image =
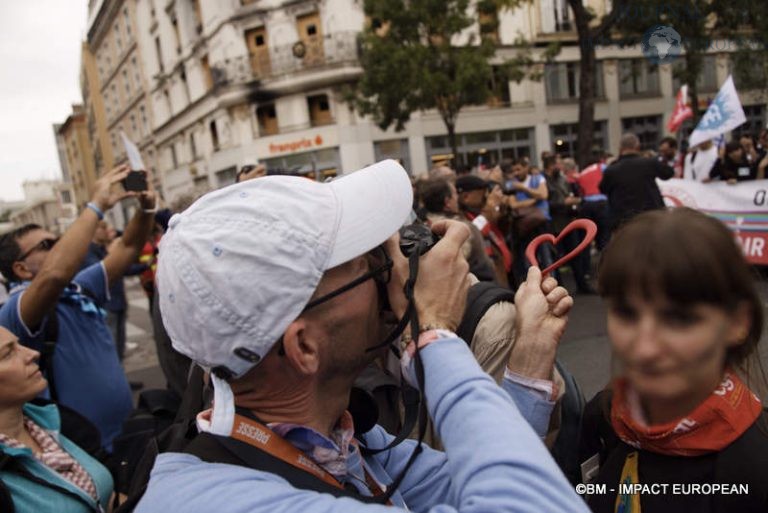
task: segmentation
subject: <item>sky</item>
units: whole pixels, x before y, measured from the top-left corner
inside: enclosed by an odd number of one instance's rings
[[[23,200],[22,182],[26,180],[61,178],[61,170],[52,127],[52,123],[62,123],[71,111],[71,104],[82,102],[79,81],[80,51],[81,42],[85,37],[88,0],[0,0],[0,121],[0,200]]]

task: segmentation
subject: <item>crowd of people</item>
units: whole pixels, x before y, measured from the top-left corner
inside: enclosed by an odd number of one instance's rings
[[[708,142],[679,158],[676,139],[664,138],[654,156],[643,152],[637,135],[622,135],[618,157],[600,153],[581,170],[574,160],[545,152],[538,168],[525,157],[459,173],[441,164],[416,181],[395,161],[384,161],[326,183],[268,172],[263,165],[244,166],[233,185],[206,194],[174,214],[159,211],[154,191],[128,192],[118,185],[131,171],[123,165],[101,176],[76,222],[59,237],[34,224],[20,227],[0,238],[0,270],[9,282],[8,296],[0,310],[0,505],[18,512],[159,511],[405,511],[658,512],[675,511],[756,512],[768,509],[768,420],[761,401],[767,383],[757,354],[764,314],[751,271],[727,227],[690,208],[666,209],[656,182],[678,176],[698,181],[761,179],[768,164],[765,132],[756,144],[746,136],[720,150]],[[133,475],[124,487],[127,455],[120,453],[133,407],[130,386],[120,365],[125,351],[125,275],[140,275],[150,304],[159,359],[180,412],[198,400],[200,405],[137,452],[150,457],[151,476]],[[556,361],[557,351],[578,294],[599,294],[604,300],[615,371],[606,387],[585,405],[571,375]],[[563,234],[556,246],[541,246],[537,261],[543,268],[577,247],[583,235],[563,230],[576,217],[593,219],[599,230],[593,247],[568,263],[575,287],[570,293],[562,269],[546,276],[524,258],[526,247],[539,233]],[[747,486],[748,493],[641,494],[644,485]],[[103,223],[104,212],[129,197],[139,206],[122,234]],[[602,493],[576,494],[581,483],[605,486]]]

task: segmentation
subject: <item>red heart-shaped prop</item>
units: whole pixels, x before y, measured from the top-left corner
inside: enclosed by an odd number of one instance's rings
[[[556,238],[553,234],[546,233],[538,236],[532,240],[526,248],[525,255],[528,260],[532,265],[537,266],[536,252],[538,248],[542,243],[549,242],[554,246],[569,233],[575,230],[585,230],[585,237],[578,246],[542,271],[542,275],[546,275],[571,260],[584,250],[594,239],[597,233],[597,226],[593,221],[586,219],[576,219],[567,225]]]

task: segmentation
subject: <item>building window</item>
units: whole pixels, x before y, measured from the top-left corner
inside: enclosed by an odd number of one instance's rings
[[[131,23],[128,9],[126,6],[123,11],[124,21],[126,29],[127,40],[128,39],[130,40],[132,36],[131,29]]]
[[[211,136],[212,143],[214,151],[218,151],[220,149],[220,145],[216,122],[217,121],[213,120],[209,123],[209,128]]]
[[[717,78],[716,56],[712,55],[707,55],[702,57],[702,73],[698,76],[696,84],[697,92],[702,93],[717,92],[719,88]],[[678,59],[673,65],[673,93],[675,96],[683,84],[678,75],[686,68],[685,59]]]
[[[116,115],[118,111],[119,113],[120,105],[119,100],[119,96],[117,91],[116,84],[113,82],[110,89],[111,89],[111,93],[113,102],[115,109]]]
[[[175,143],[172,143],[169,147],[172,165],[172,168],[175,169],[178,167],[178,161]]]
[[[130,99],[132,97],[131,94],[131,88],[130,79],[128,75],[127,69],[124,68],[122,71],[122,75],[124,83],[126,94],[126,98]]]
[[[578,148],[578,124],[560,124],[550,126],[551,143],[553,151],[560,155],[572,157],[576,157]],[[595,121],[593,140],[593,147],[604,149],[608,149],[608,142],[607,121]]]
[[[168,114],[169,117],[172,117],[173,115],[172,105],[169,92],[166,88],[163,92],[164,97]]]
[[[393,139],[395,140],[380,141],[374,142],[374,149],[375,161],[379,161],[387,159],[392,159],[400,162],[403,167],[411,174],[411,168],[409,147],[407,139]]]
[[[489,40],[495,43],[498,43],[498,28],[499,24],[497,8],[492,2],[487,3],[478,4],[477,11],[480,37],[485,40]]]
[[[139,134],[139,133],[136,121],[136,118],[134,114],[130,114],[129,118],[131,130],[131,136],[132,138],[136,136],[136,134]],[[140,133],[141,137],[143,137],[143,134],[141,134]]]
[[[545,83],[547,99],[548,103],[570,102],[579,100],[579,93],[580,65],[578,62],[567,62],[563,63],[557,63],[547,64],[545,68]],[[596,98],[604,98],[605,94],[604,92],[603,69],[602,62],[597,62],[595,70],[595,87]]]
[[[513,129],[491,132],[480,132],[457,135],[457,148],[459,155],[454,158],[455,163],[471,167],[478,166],[488,167],[497,164],[500,160],[509,158],[514,159],[535,155],[535,129],[531,127]],[[452,151],[447,136],[436,136],[426,138],[428,158],[428,165],[431,165],[433,155],[450,155]]]
[[[111,115],[111,108],[109,96],[109,92],[108,91],[104,91],[103,96],[104,104],[107,118],[109,119]]]
[[[629,98],[639,96],[656,96],[660,95],[659,75],[658,66],[649,62],[647,59],[642,58],[640,59],[627,59],[619,61],[620,98]]]
[[[550,33],[568,31],[574,30],[573,18],[567,0],[551,0],[540,2],[541,10],[542,33]]]
[[[141,76],[135,55],[131,60],[131,66],[133,71],[135,83],[137,89],[141,89]]]
[[[269,75],[271,68],[269,50],[267,43],[266,29],[263,26],[245,31],[245,37],[250,59],[252,71],[254,78],[259,78]]]
[[[492,69],[492,75],[491,80],[488,85],[492,95],[488,103],[493,107],[510,105],[511,99],[509,83],[507,78],[500,67],[494,66]]]
[[[114,32],[114,37],[118,53],[119,55],[122,50],[122,43],[119,24],[117,23],[116,22],[113,28]]]
[[[256,110],[257,117],[259,128],[260,135],[272,135],[277,134],[279,130],[275,107],[274,103],[260,106]]]
[[[320,150],[311,151],[288,155],[271,159],[265,159],[263,162],[267,169],[279,169],[293,172],[310,178],[322,180],[326,178],[336,176],[340,167],[340,156],[338,148],[328,148]]]
[[[66,190],[61,190],[63,191],[60,191],[62,203],[67,204],[72,203],[72,201],[70,191]]]
[[[313,126],[319,126],[333,123],[328,96],[325,94],[310,96],[307,98],[311,124]]]
[[[218,187],[224,187],[235,183],[237,169],[236,166],[232,166],[225,169],[219,171],[215,173],[217,183]]]
[[[208,56],[206,54],[201,60],[201,65],[205,87],[207,91],[212,90],[214,83]]]
[[[155,38],[155,45],[156,55],[160,72],[163,73],[164,71],[164,65],[163,61],[161,44],[159,36],[158,36],[156,37]]]
[[[197,151],[194,132],[190,132],[189,137],[190,148],[191,154],[191,160],[197,160],[198,156]]]
[[[145,105],[140,105],[139,110],[141,119],[141,123],[142,131],[143,135],[146,135],[150,133],[147,115]]]
[[[177,19],[174,16],[171,21],[175,38],[176,46],[176,51],[177,55],[181,53],[181,41],[179,28]]]
[[[649,116],[626,118],[622,119],[622,129],[623,133],[632,133],[638,136],[640,140],[642,150],[656,150],[660,141],[662,132],[662,115],[656,116]]]

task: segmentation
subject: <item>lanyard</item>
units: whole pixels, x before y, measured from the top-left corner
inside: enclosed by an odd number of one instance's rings
[[[255,447],[303,471],[308,472],[330,485],[340,489],[344,489],[343,485],[333,476],[313,461],[305,454],[264,425],[257,421],[236,413],[230,437]],[[366,483],[372,494],[377,497],[383,494],[381,487],[369,473],[363,464]]]

